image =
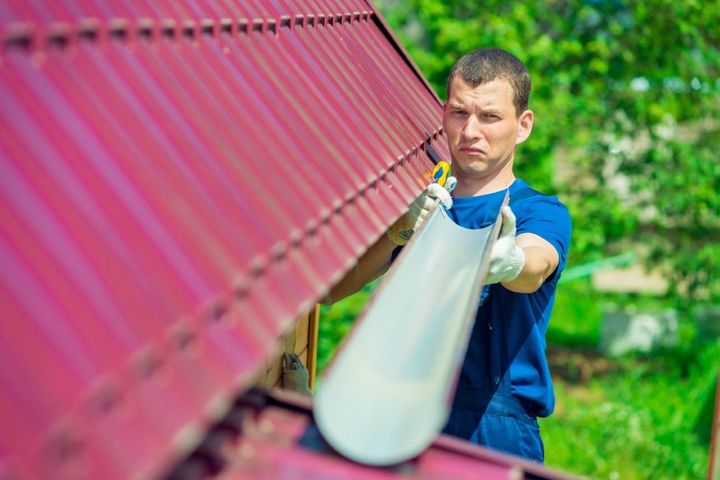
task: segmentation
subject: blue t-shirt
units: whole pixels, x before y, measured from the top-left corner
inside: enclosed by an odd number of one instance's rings
[[[565,266],[571,238],[571,220],[566,208],[555,196],[534,195],[512,202],[513,195],[528,188],[527,183],[517,178],[509,188],[512,209],[517,219],[517,234],[530,233],[536,234],[554,246],[559,256],[558,267],[536,292],[530,294],[514,293],[499,284],[485,286],[486,292],[478,311],[457,387],[457,395],[466,399],[479,398],[496,387],[502,381],[509,381],[512,395],[534,410],[533,414],[544,417],[553,412],[555,401],[551,378],[545,355],[546,342],[545,337],[560,275]],[[448,212],[456,223],[467,228],[481,228],[494,223],[506,194],[504,190],[496,193],[473,197],[458,197],[453,199],[453,208]]]

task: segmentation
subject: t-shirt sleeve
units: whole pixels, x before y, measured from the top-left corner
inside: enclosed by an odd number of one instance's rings
[[[559,256],[559,262],[558,267],[552,277],[557,276],[565,267],[570,246],[572,226],[571,220],[568,210],[556,197],[548,196],[538,196],[527,200],[518,206],[516,214],[517,220],[517,234],[532,233],[539,236],[550,243],[556,250]]]

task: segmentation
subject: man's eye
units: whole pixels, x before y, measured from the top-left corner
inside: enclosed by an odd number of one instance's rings
[[[466,112],[463,110],[454,110],[453,113],[457,115],[466,115]]]

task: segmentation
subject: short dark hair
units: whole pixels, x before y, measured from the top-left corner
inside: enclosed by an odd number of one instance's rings
[[[526,66],[516,57],[503,49],[495,48],[481,48],[466,54],[455,63],[449,73],[446,85],[446,94],[449,99],[451,83],[456,75],[474,88],[480,85],[499,78],[509,82],[514,92],[514,104],[517,116],[527,109],[528,105],[531,87],[531,78]]]

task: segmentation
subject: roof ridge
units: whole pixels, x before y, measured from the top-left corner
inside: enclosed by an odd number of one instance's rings
[[[243,18],[233,19],[225,16],[217,19],[208,18],[200,20],[167,18],[157,19],[142,17],[135,19],[116,17],[105,20],[94,18],[81,18],[74,22],[60,21],[52,21],[45,24],[34,22],[12,22],[5,27],[0,42],[4,51],[19,51],[32,52],[41,51],[47,48],[65,48],[80,42],[99,43],[108,39],[130,41],[138,39],[153,40],[161,38],[194,40],[202,36],[218,37],[222,34],[244,34],[257,33],[278,35],[283,27],[290,29],[323,26],[335,26],[369,21],[376,14],[371,10],[358,11],[332,14],[317,13],[285,15],[276,18]]]

